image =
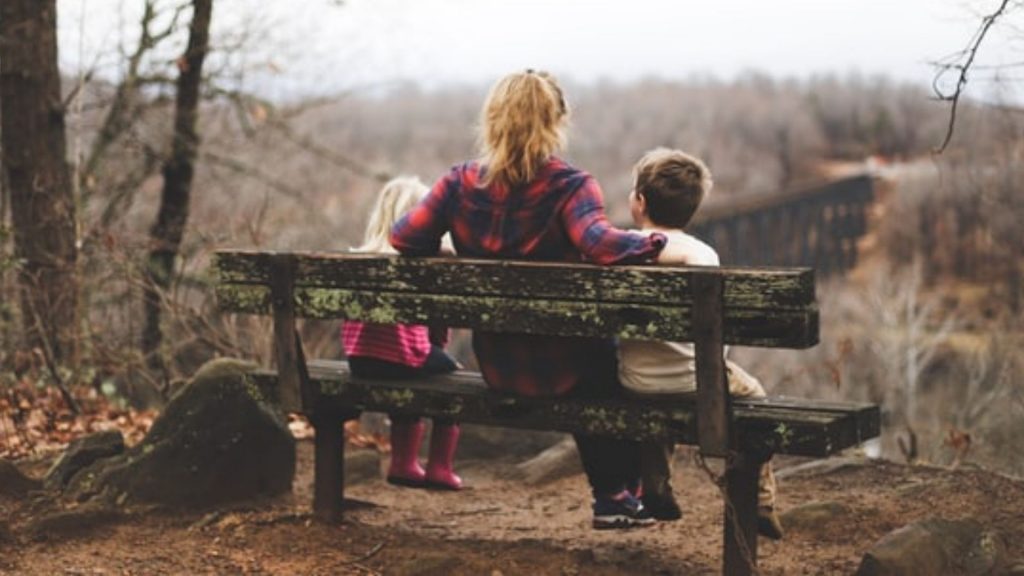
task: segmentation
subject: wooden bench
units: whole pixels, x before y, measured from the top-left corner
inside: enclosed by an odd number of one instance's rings
[[[756,572],[756,519],[758,468],[772,453],[825,457],[879,435],[879,410],[876,405],[783,398],[729,399],[727,392],[723,356],[723,345],[805,349],[818,343],[818,323],[813,270],[793,268],[699,268],[639,266],[604,267],[575,264],[321,253],[277,253],[223,250],[215,254],[218,306],[227,313],[273,314],[278,372],[260,371],[253,376],[275,386],[284,407],[307,414],[315,429],[315,481],[313,510],[318,518],[330,521],[340,517],[343,498],[343,422],[365,411],[417,414],[485,425],[603,435],[640,440],[667,440],[699,446],[703,455],[728,458],[725,473],[724,572],[729,575]],[[516,397],[488,391],[478,373],[463,372],[416,381],[368,381],[351,377],[344,362],[306,361],[294,322],[297,318],[346,319],[380,323],[434,323],[500,332],[640,338],[695,342],[698,392],[668,401],[619,397],[598,399]]]

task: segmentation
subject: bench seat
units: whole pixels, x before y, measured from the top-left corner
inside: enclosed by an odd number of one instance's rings
[[[308,363],[309,379],[315,403],[320,409],[342,413],[348,411],[370,411],[453,418],[461,422],[513,428],[595,434],[640,440],[670,440],[683,444],[697,444],[696,393],[657,398],[630,396],[603,398],[530,398],[496,393],[487,389],[480,374],[466,371],[409,381],[366,380],[353,377],[344,361],[313,360]],[[779,397],[762,399],[732,399],[734,422],[742,444],[749,449],[764,448],[774,453],[813,457],[826,457],[879,435],[880,417],[878,405],[853,402],[835,402]],[[277,385],[277,373],[262,369],[253,374],[261,388],[273,390]]]

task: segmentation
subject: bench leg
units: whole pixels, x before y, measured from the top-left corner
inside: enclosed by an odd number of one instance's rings
[[[315,457],[313,513],[318,520],[329,523],[340,521],[344,494],[344,438],[342,418],[329,414],[314,415],[311,421],[315,431]]]
[[[727,576],[748,576],[757,572],[757,525],[758,485],[760,468],[763,461],[752,454],[739,453],[728,467],[725,474],[727,503],[725,512],[723,574]]]

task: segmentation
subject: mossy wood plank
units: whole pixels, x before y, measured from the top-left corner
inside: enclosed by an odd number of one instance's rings
[[[335,253],[295,253],[296,286],[392,292],[418,292],[457,295],[499,296],[607,302],[688,305],[691,301],[689,282],[693,271],[707,272],[707,268],[691,268],[671,266],[618,266],[606,267],[583,264],[483,260],[456,258],[408,258],[367,254]],[[726,306],[750,308],[802,308],[813,305],[815,298],[814,272],[805,268],[726,268],[714,269],[724,278]],[[218,251],[214,259],[220,283],[267,284],[271,275],[275,252]]]
[[[847,414],[853,414],[858,424],[858,435],[860,439],[858,443],[879,436],[881,429],[880,410],[878,405],[863,402],[843,401],[831,401],[813,400],[814,410],[825,412],[833,412]],[[808,401],[803,399],[781,396],[775,396],[767,398],[743,400],[751,407],[799,408],[807,405]]]
[[[394,412],[453,418],[466,422],[517,428],[582,432],[637,439],[673,440],[688,444],[696,443],[695,398],[693,394],[646,399],[622,398],[601,399],[529,398],[495,394],[487,390],[478,373],[463,372],[416,381],[369,381],[352,378],[343,362],[314,361],[310,365],[310,377],[318,394],[317,405],[323,408]],[[735,422],[742,446],[752,446],[780,453],[809,456],[826,456],[864,441],[859,420],[864,417],[862,405],[853,403],[849,412],[843,412],[837,403],[829,403],[825,409],[818,409],[815,401],[788,399],[785,406],[774,406],[764,401],[735,399],[733,405]],[[277,374],[265,371],[255,375],[265,385],[273,385]]]
[[[661,305],[608,303],[554,300],[529,300],[516,298],[375,292],[319,288],[295,288],[295,312],[300,317],[320,319],[344,318],[376,323],[443,323],[449,326],[505,332],[576,336],[616,336],[627,338],[689,341],[693,338],[690,308]],[[724,343],[751,346],[790,348],[806,348],[818,343],[818,317],[816,309],[788,310],[755,310],[735,308],[724,310]],[[216,288],[219,308],[231,312],[265,314],[269,312],[269,289],[259,285],[219,284]]]

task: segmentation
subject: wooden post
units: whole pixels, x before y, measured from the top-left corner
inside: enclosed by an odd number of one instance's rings
[[[725,514],[723,568],[723,574],[727,576],[748,576],[756,572],[757,562],[757,517],[759,472],[763,461],[753,452],[734,452],[733,456],[727,464],[725,475],[727,500]]]
[[[704,456],[723,457],[728,454],[731,422],[731,409],[726,380],[723,343],[723,304],[724,280],[718,272],[695,272],[691,277],[691,290],[693,299],[692,316],[696,367],[698,440],[701,452]]]
[[[274,319],[274,339],[278,378],[278,400],[285,411],[299,411],[303,409],[301,393],[302,371],[306,366],[300,366],[300,342],[297,337],[294,304],[294,285],[295,259],[287,254],[280,254],[273,257],[270,282],[272,307]]]
[[[340,415],[327,412],[314,412],[310,418],[315,431],[315,449],[314,494],[313,511],[316,518],[323,522],[331,523],[341,520],[344,495],[344,443],[343,420]]]

